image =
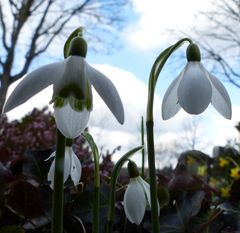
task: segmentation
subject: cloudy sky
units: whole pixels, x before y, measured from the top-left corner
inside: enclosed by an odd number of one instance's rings
[[[99,147],[111,150],[120,145],[122,146],[122,150],[116,154],[115,159],[127,150],[139,145],[140,143],[140,126],[141,116],[145,116],[148,76],[154,60],[161,51],[176,41],[177,36],[177,32],[187,32],[192,27],[198,27],[203,29],[207,26],[207,22],[201,21],[196,21],[195,15],[200,11],[204,11],[209,10],[211,6],[208,0],[195,1],[187,0],[170,0],[166,1],[152,0],[133,0],[132,6],[129,10],[129,21],[127,25],[119,34],[122,48],[110,55],[97,54],[90,51],[87,58],[88,62],[96,68],[108,76],[116,86],[124,104],[126,121],[124,125],[119,125],[107,108],[98,96],[94,93],[94,109],[92,113],[89,125],[90,131]],[[189,147],[189,141],[186,139],[192,136],[187,131],[193,124],[197,130],[197,138],[200,142],[196,144],[196,149],[200,149],[207,153],[211,154],[213,145],[225,145],[227,140],[237,138],[237,132],[234,128],[239,119],[240,107],[237,101],[239,98],[238,89],[226,83],[226,87],[229,92],[233,105],[233,116],[232,120],[226,120],[219,115],[217,111],[210,106],[201,116],[190,116],[181,110],[175,117],[167,121],[161,120],[161,100],[168,86],[181,70],[186,61],[181,61],[179,66],[175,66],[171,68],[173,62],[168,64],[159,78],[155,100],[154,108],[156,149],[164,153],[158,156],[163,156],[167,163],[166,157],[169,151],[179,150]],[[20,106],[7,115],[12,119],[19,118],[35,106],[41,107],[46,105],[51,98],[52,88],[50,87],[34,97],[24,105]],[[140,161],[139,154],[135,156],[136,161]],[[9,94],[14,87],[15,83],[10,89]]]

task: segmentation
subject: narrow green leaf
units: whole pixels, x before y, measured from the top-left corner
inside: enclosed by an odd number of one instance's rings
[[[4,226],[0,228],[0,233],[24,233],[25,231],[21,228],[17,226]]]
[[[99,187],[100,186],[99,169],[99,154],[98,149],[95,143],[93,138],[88,132],[84,132],[83,135],[85,139],[86,139],[89,144],[89,145],[91,148],[94,158],[94,164],[95,168],[94,175],[94,185],[95,187]]]
[[[93,213],[93,233],[99,233],[99,227],[100,223],[99,219],[100,219],[99,213],[100,209],[100,181],[99,162],[99,154],[98,149],[95,143],[93,138],[88,132],[84,132],[83,135],[84,137],[88,142],[91,148],[94,158],[94,167],[95,165],[94,174],[94,194]]]

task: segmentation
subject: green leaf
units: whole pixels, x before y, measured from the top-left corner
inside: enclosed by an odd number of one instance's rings
[[[66,41],[64,47],[63,54],[64,52],[64,58],[67,58],[68,56],[69,48],[71,40],[79,34],[79,33],[82,34],[83,28],[84,27],[80,27],[76,29],[70,34],[70,35]]]
[[[100,183],[99,170],[99,154],[98,149],[95,143],[93,138],[92,137],[88,132],[84,132],[83,135],[84,137],[87,141],[88,142],[93,154],[94,158],[94,164],[95,168],[94,173],[94,186],[96,187],[100,187]]]
[[[0,233],[25,233],[25,232],[22,228],[15,226],[5,226],[0,228]]]
[[[88,142],[91,148],[94,158],[94,167],[95,165],[94,174],[94,192],[93,215],[93,233],[98,233],[99,231],[99,226],[100,222],[99,220],[100,198],[100,181],[99,162],[99,154],[98,149],[92,137],[88,132],[84,132],[83,134],[85,138]]]

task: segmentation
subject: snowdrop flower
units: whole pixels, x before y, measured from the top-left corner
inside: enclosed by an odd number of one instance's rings
[[[81,43],[84,41],[82,37],[75,37],[70,43],[69,57],[62,61],[43,66],[27,74],[14,90],[6,102],[3,111],[7,112],[24,103],[33,96],[53,83],[53,97],[51,102],[54,102],[54,114],[58,128],[65,137],[74,138],[78,136],[86,126],[92,109],[92,85],[121,125],[124,121],[124,112],[122,103],[119,95],[113,83],[103,74],[92,67],[85,61],[86,49],[82,49]]]
[[[208,72],[200,62],[201,58],[199,48],[194,44],[190,44],[187,50],[187,55],[188,63],[180,74],[171,84],[168,88],[164,96],[162,104],[162,116],[164,120],[166,120],[172,117],[182,108],[189,114],[201,114],[208,106],[210,102],[218,112],[224,117],[228,119],[231,119],[232,112],[231,103],[229,96],[225,88],[221,82],[214,76]]]
[[[124,196],[123,204],[125,213],[128,220],[132,223],[139,225],[141,222],[147,209],[151,209],[150,188],[149,184],[144,180],[142,178],[139,174],[137,167],[135,163],[131,161],[130,160],[128,164],[128,168],[130,179],[130,181],[126,190]],[[159,211],[160,211],[159,205],[158,207]]]
[[[70,146],[66,146],[65,150],[64,167],[64,183],[68,178],[70,176],[75,186],[78,184],[81,177],[82,167],[80,162],[78,158]],[[51,165],[48,175],[47,179],[51,182],[50,185],[50,186],[53,190],[54,184],[54,177],[55,163],[55,159],[54,159]],[[53,157],[55,157],[56,152],[53,152],[47,160],[48,160]]]

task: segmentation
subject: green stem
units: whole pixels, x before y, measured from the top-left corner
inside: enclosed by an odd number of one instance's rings
[[[142,168],[141,175],[144,180],[145,174],[145,153],[144,144],[145,146],[144,137],[144,119],[142,115],[141,122],[141,143],[143,147],[142,152]]]
[[[116,189],[117,179],[121,169],[124,163],[135,153],[141,149],[142,149],[142,146],[138,147],[137,147],[131,150],[121,157],[115,165],[112,172],[110,187],[110,192],[108,208],[108,213],[106,229],[106,233],[110,233],[112,232],[114,216],[115,214],[115,209]]]
[[[99,216],[100,206],[100,187],[95,186],[94,189],[94,198],[93,215],[93,233],[97,233],[99,232],[99,228],[100,220],[99,222],[100,214]]]
[[[148,121],[146,122],[147,136],[148,158],[149,174],[150,189],[151,203],[151,208],[152,224],[152,228],[154,233],[156,233],[160,232],[160,226],[158,212],[158,208],[157,189],[156,175],[155,160],[154,142],[153,125],[153,121]]]
[[[160,233],[160,226],[158,214],[158,206],[157,191],[156,174],[155,161],[154,138],[154,132],[153,109],[154,97],[155,89],[158,77],[167,60],[174,51],[178,48],[186,41],[192,43],[191,39],[185,38],[180,40],[175,44],[171,46],[166,49],[158,56],[153,65],[150,74],[148,86],[148,97],[146,117],[147,142],[148,155],[149,175],[150,189],[151,203],[151,207],[152,225],[153,233]]]
[[[93,211],[93,233],[99,233],[99,227],[100,223],[99,219],[100,217],[99,213],[100,209],[100,181],[99,162],[99,154],[98,149],[92,137],[88,132],[84,132],[83,135],[88,142],[91,148],[93,154],[94,160],[94,192]]]
[[[54,182],[53,197],[53,201],[52,224],[52,233],[62,233],[63,231],[63,208],[64,188],[63,180],[64,174],[64,164],[65,146],[66,140],[59,130],[57,132],[57,139],[56,152],[55,161]]]

